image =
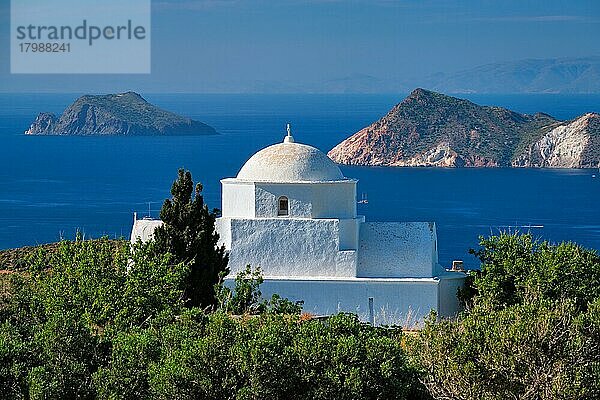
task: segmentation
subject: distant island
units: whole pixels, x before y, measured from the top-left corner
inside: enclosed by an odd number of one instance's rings
[[[423,80],[422,85],[437,91],[448,93],[552,93],[571,94],[575,93],[584,94],[600,93],[600,57],[582,57],[578,58],[529,59],[488,64],[479,66],[456,72],[434,74]]]
[[[210,126],[201,122],[169,112],[149,103],[140,94],[133,92],[104,95],[85,95],[80,97],[65,110],[60,117],[46,112],[40,113],[25,134],[33,135],[118,135],[139,136],[143,135],[154,136],[195,135],[208,135],[217,134],[216,130]]]
[[[569,121],[561,121],[543,113],[531,115],[521,114],[499,107],[477,105],[473,102],[418,88],[387,113],[384,117],[356,133],[333,148],[327,155],[338,164],[380,166],[484,167],[541,167],[564,168],[594,168],[600,165],[600,114],[588,113]]]
[[[265,80],[245,82],[230,82],[209,87],[212,92],[237,93],[309,93],[386,94],[409,93],[415,86],[426,87],[439,92],[454,94],[468,93],[497,94],[600,94],[600,56],[584,57],[555,58],[545,59],[527,59],[479,65],[455,71],[446,71],[423,75],[417,74],[410,75],[402,74],[382,77],[365,73],[356,73],[338,76],[323,80],[302,82],[292,81]]]

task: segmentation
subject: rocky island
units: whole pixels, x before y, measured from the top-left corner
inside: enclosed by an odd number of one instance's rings
[[[164,136],[187,135],[206,135],[217,134],[216,130],[208,125],[198,121],[169,112],[149,103],[136,92],[127,92],[119,94],[99,95],[85,95],[79,98],[64,111],[60,117],[50,113],[40,113],[25,134],[32,135],[143,135]]]
[[[567,168],[594,168],[600,165],[600,114],[588,113],[569,121],[561,121],[543,113],[531,115],[521,114],[499,107],[478,105],[473,102],[418,88],[400,103],[392,108],[384,117],[356,133],[333,148],[328,154],[331,159],[340,164],[378,166],[488,167],[544,167]]]

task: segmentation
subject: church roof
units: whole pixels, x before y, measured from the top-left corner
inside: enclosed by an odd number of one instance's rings
[[[254,154],[244,165],[237,175],[237,179],[252,181],[281,182],[302,182],[337,181],[346,179],[337,165],[322,152],[312,146],[296,143],[289,132],[284,142],[267,147]]]
[[[163,225],[163,221],[161,220],[146,218],[138,220],[135,216],[134,218],[134,223],[130,239],[132,244],[139,240],[146,242],[152,239],[156,228]]]

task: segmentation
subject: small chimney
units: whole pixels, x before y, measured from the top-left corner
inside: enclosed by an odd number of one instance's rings
[[[463,272],[464,270],[464,262],[461,260],[453,260],[452,265],[451,271]]]

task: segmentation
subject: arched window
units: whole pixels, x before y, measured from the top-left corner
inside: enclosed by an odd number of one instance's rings
[[[289,215],[289,202],[287,197],[286,196],[282,196],[278,198],[278,216],[285,216]]]

